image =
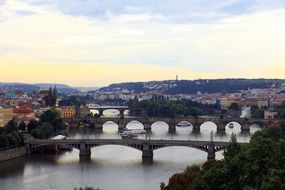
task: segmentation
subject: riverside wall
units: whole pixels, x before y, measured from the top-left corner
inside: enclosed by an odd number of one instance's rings
[[[5,150],[0,151],[0,162],[3,161],[9,160],[15,158],[20,157],[26,155],[26,147],[18,147],[20,148],[16,148]]]

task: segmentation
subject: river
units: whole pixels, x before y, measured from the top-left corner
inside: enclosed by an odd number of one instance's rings
[[[159,190],[160,181],[167,183],[170,176],[177,172],[181,172],[187,165],[198,164],[202,164],[207,158],[207,153],[192,148],[184,147],[169,147],[155,150],[153,162],[148,164],[142,163],[141,152],[132,148],[120,146],[107,145],[98,147],[92,149],[91,160],[87,161],[80,160],[78,150],[74,149],[70,152],[66,152],[59,154],[32,155],[3,162],[0,163],[0,190],[72,190],[76,187],[90,186],[106,190]],[[167,124],[160,122],[155,122],[152,127],[151,139],[209,140],[211,131],[214,131],[214,141],[228,141],[232,133],[237,134],[237,140],[241,142],[246,142],[250,140],[250,136],[256,131],[260,129],[258,126],[251,126],[250,133],[241,133],[239,124],[235,123],[232,129],[227,126],[224,134],[217,133],[215,124],[208,122],[204,123],[199,134],[192,132],[192,127],[178,127],[175,134],[169,134]],[[121,138],[117,131],[118,126],[111,122],[104,124],[102,133],[97,133],[91,129],[87,130],[71,130],[68,138]],[[127,125],[127,128],[143,128],[142,124],[136,122],[132,122]],[[222,159],[222,152],[217,152],[215,158]],[[146,138],[143,134],[138,138]]]

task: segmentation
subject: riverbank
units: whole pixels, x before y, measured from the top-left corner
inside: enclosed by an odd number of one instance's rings
[[[20,148],[16,148],[5,150],[0,151],[0,162],[8,160],[15,158],[16,158],[26,155],[26,148],[24,147],[18,147]]]

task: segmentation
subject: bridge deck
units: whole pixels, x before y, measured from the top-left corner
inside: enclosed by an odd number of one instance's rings
[[[132,143],[133,144],[143,144],[162,145],[162,144],[167,145],[177,146],[202,145],[208,144],[211,142],[209,141],[202,141],[182,140],[154,140],[134,139],[61,139],[63,140],[55,139],[35,139],[27,141],[28,144],[46,144],[44,145],[53,144],[64,144],[79,143],[83,142],[87,144],[115,144],[113,145],[119,144],[117,145],[124,144],[128,144]],[[217,145],[225,146],[229,144],[229,142],[215,141],[212,142]],[[237,143],[240,144],[246,144],[248,143],[242,142]]]

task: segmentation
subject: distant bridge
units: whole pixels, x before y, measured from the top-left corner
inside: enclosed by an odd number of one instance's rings
[[[215,159],[215,152],[225,150],[229,142],[203,141],[179,140],[152,140],[130,139],[64,139],[60,140],[52,139],[47,139],[43,140],[39,139],[33,139],[35,140],[30,140],[26,142],[27,151],[30,153],[36,148],[51,145],[57,146],[60,145],[64,145],[73,148],[78,149],[80,157],[91,157],[91,148],[100,146],[105,145],[118,145],[130,147],[138,150],[142,151],[142,159],[151,159],[152,161],[153,155],[153,151],[161,148],[173,146],[182,146],[189,147],[201,150],[208,153],[207,159]],[[247,144],[245,143],[238,143],[241,144]]]
[[[92,106],[92,105],[88,107],[91,109],[98,110],[99,114],[99,116],[103,116],[103,112],[106,110],[109,110],[114,109],[119,111],[120,112],[119,115],[122,116],[123,116],[125,111],[129,109],[129,107],[127,106]]]
[[[168,125],[169,132],[174,132],[178,123],[182,121],[186,121],[190,123],[193,127],[193,131],[200,131],[201,125],[206,122],[210,122],[214,123],[217,127],[217,131],[225,131],[227,124],[234,122],[238,123],[241,127],[241,131],[249,131],[251,125],[256,124],[262,127],[269,127],[272,125],[280,125],[281,123],[285,123],[285,120],[267,119],[256,119],[234,118],[227,118],[211,117],[213,116],[207,117],[196,117],[198,118],[192,117],[145,117],[132,116],[128,117],[92,117],[91,122],[95,123],[95,129],[103,130],[102,129],[105,123],[110,121],[116,123],[118,126],[118,131],[122,130],[126,128],[127,124],[133,121],[138,121],[143,125],[145,130],[151,130],[154,123],[159,121],[164,122]]]

